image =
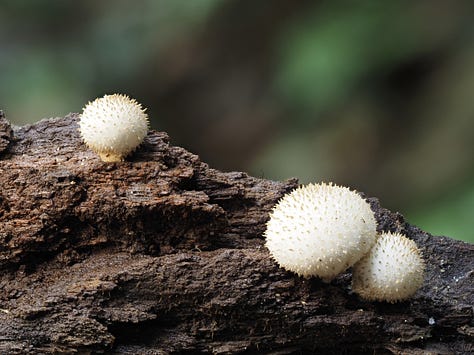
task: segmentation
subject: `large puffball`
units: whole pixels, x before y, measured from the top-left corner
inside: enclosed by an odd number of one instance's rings
[[[362,298],[372,301],[385,301],[393,303],[399,301],[405,300],[412,296],[423,285],[424,273],[424,262],[415,242],[398,233],[382,233],[369,253],[360,261],[354,265],[352,287],[353,291],[359,294]]]
[[[141,104],[125,95],[119,94],[113,94],[102,97],[88,103],[83,110],[79,123],[81,136],[88,147],[97,153],[104,162],[116,162],[121,161],[141,144],[148,131],[148,117],[141,105]]]
[[[359,260],[370,250],[376,239],[376,223],[374,214],[367,201],[356,192],[344,187],[331,184],[320,183],[303,186],[296,189],[282,198],[272,210],[265,233],[266,245],[272,256],[281,267],[305,277],[317,276],[327,282],[351,266]]]

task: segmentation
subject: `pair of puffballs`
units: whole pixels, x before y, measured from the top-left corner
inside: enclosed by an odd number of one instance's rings
[[[303,186],[284,196],[272,210],[265,233],[266,245],[272,256],[281,267],[305,277],[317,276],[328,282],[353,265],[353,276],[352,289],[364,299],[394,302],[406,299],[413,295],[423,282],[424,262],[416,245],[413,241],[397,233],[387,233],[377,234],[374,214],[367,201],[354,191],[337,185],[321,183]]]
[[[147,134],[149,124],[147,115],[141,104],[125,95],[119,94],[113,94],[102,97],[88,103],[83,110],[79,123],[81,136],[88,147],[99,155],[102,160],[106,162],[116,162],[123,161],[125,157],[134,151],[142,142]]]

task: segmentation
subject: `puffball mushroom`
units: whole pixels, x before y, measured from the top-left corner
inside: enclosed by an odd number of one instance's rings
[[[132,152],[140,145],[147,134],[148,130],[148,117],[141,104],[125,95],[121,94],[113,94],[102,97],[88,103],[83,110],[79,123],[81,136],[88,147],[97,153],[104,162],[114,162],[123,161],[126,156]]]
[[[413,295],[422,286],[424,275],[424,262],[415,242],[398,233],[382,233],[369,253],[354,266],[353,271],[352,289],[364,299],[372,301],[387,301],[393,303],[407,299]]]
[[[303,186],[296,189],[282,198],[272,210],[265,233],[266,245],[272,256],[281,267],[305,277],[317,276],[328,282],[362,258],[370,249],[376,240],[376,223],[374,215],[367,201],[356,192],[344,187],[331,184],[320,183]]]

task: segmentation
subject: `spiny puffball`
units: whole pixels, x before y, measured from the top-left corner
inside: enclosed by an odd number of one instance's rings
[[[296,189],[282,198],[272,210],[265,233],[266,245],[272,256],[281,267],[305,277],[317,276],[328,282],[362,258],[370,249],[376,240],[376,223],[374,215],[367,201],[356,192],[346,187],[322,183],[303,186]]]
[[[141,104],[125,95],[121,94],[113,94],[102,97],[88,103],[83,110],[79,124],[81,136],[88,147],[97,153],[104,162],[114,162],[123,161],[126,156],[132,152],[140,145],[147,134],[148,130],[148,117]]]
[[[424,262],[415,242],[398,233],[382,233],[377,240],[375,244],[367,255],[353,266],[353,274],[352,289],[364,299],[372,301],[387,301],[393,303],[406,299],[412,296],[422,285],[424,276]]]

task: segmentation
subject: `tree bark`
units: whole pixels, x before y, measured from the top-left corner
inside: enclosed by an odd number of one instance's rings
[[[227,354],[260,352],[273,354],[328,353],[378,353],[445,354],[473,352],[474,321],[473,316],[474,246],[445,237],[434,237],[407,223],[401,215],[382,208],[376,198],[368,198],[377,218],[379,230],[402,232],[416,241],[425,256],[427,267],[424,285],[411,300],[396,304],[363,301],[350,291],[350,269],[328,285],[315,278],[303,279],[278,267],[265,248],[262,236],[269,212],[278,199],[297,186],[297,179],[279,182],[251,177],[244,173],[216,171],[182,148],[171,145],[165,133],[152,131],[138,150],[123,163],[104,163],[82,143],[78,132],[77,113],[62,118],[43,120],[34,125],[12,128],[1,114],[0,123],[0,354],[49,353],[111,353],[134,354],[199,353]]]

